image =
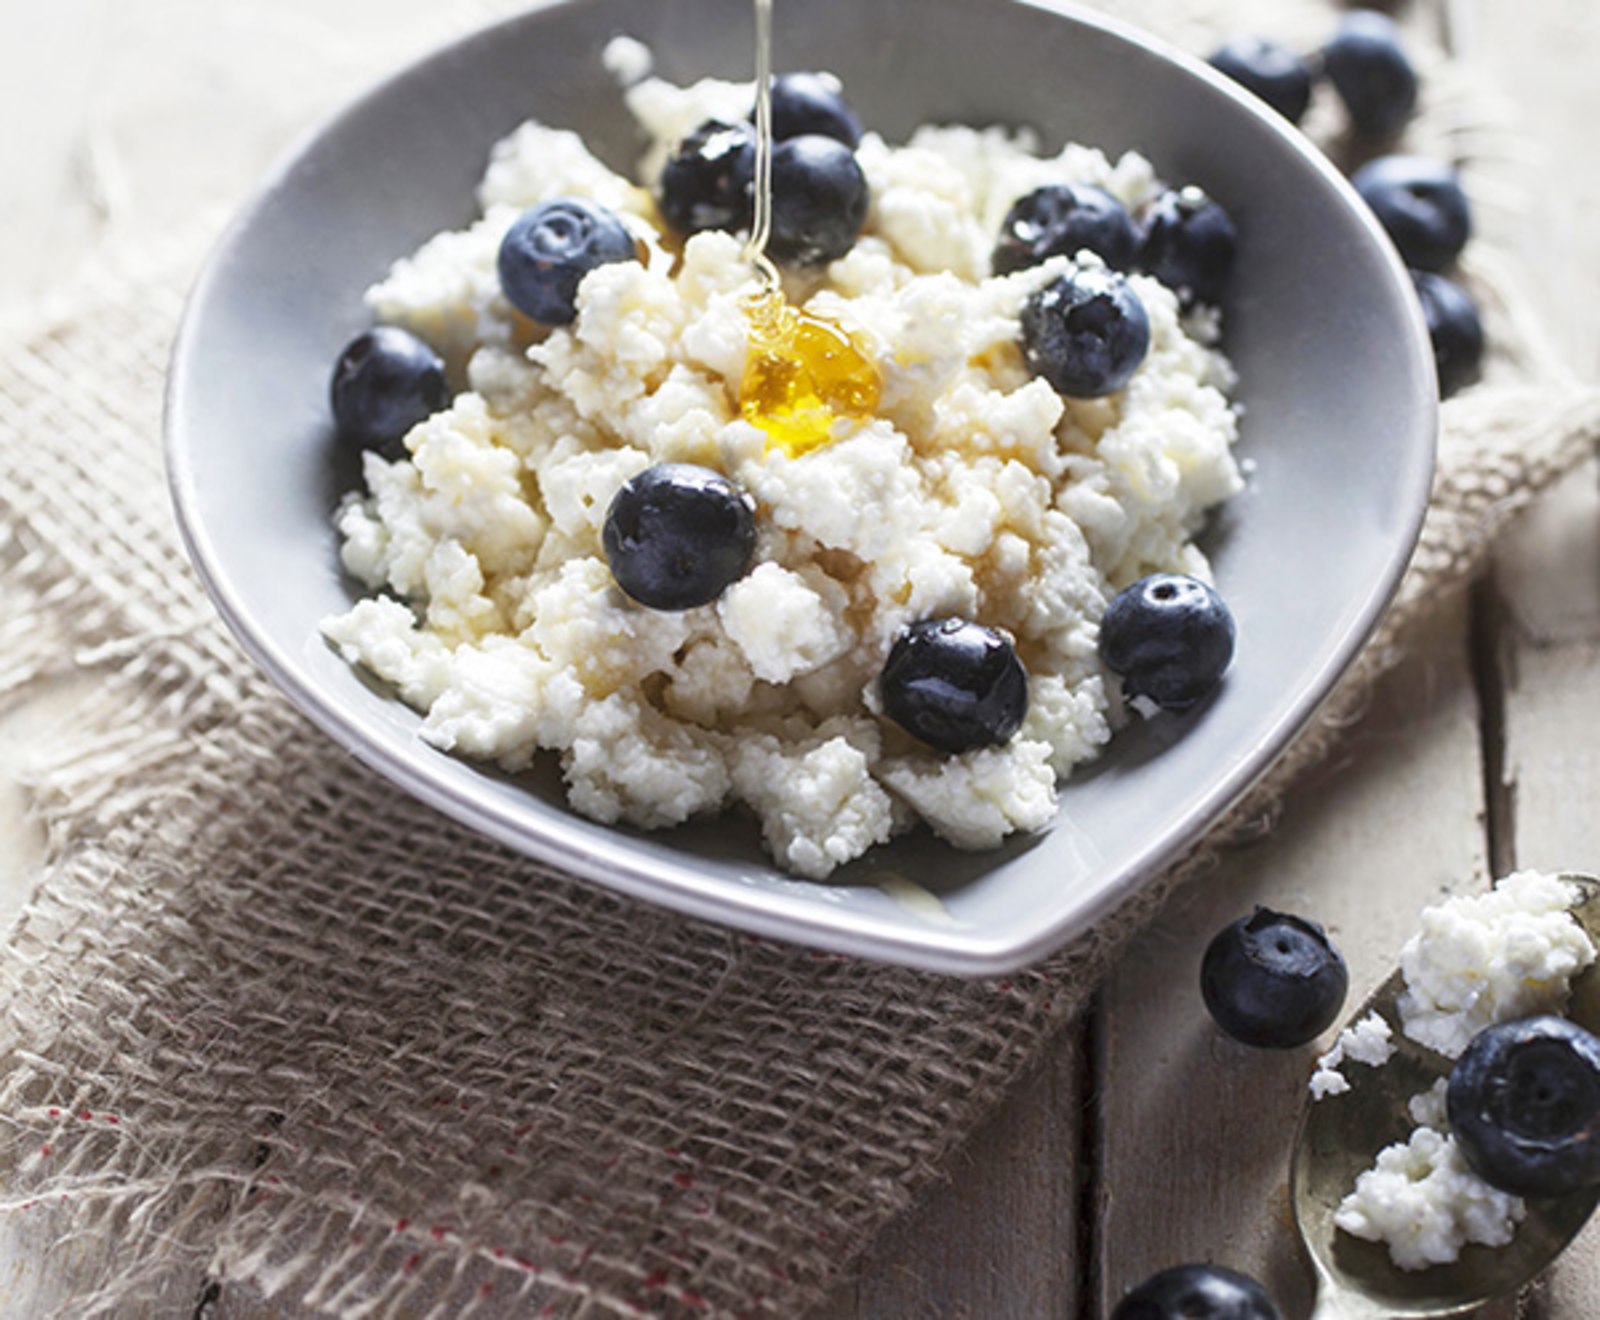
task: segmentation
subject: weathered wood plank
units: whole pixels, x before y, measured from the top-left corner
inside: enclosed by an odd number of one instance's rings
[[[957,1160],[948,1182],[935,1186],[919,1205],[886,1231],[870,1252],[858,1279],[811,1320],[1070,1320],[1085,1313],[1078,1280],[1082,1073],[1076,1034],[1068,1034],[1029,1076]]]
[[[1332,764],[1318,770],[1288,798],[1279,828],[1257,845],[1231,855],[1214,875],[1181,894],[1111,975],[1104,995],[1101,1106],[1107,1116],[1099,1162],[1104,1190],[1099,1242],[1099,1307],[1106,1311],[1123,1291],[1159,1268],[1188,1261],[1211,1261],[1251,1273],[1273,1292],[1288,1317],[1309,1310],[1309,1278],[1294,1243],[1287,1188],[1289,1153],[1316,1047],[1279,1052],[1250,1049],[1221,1035],[1199,999],[1198,971],[1203,950],[1216,930],[1260,904],[1324,923],[1350,965],[1352,1008],[1387,974],[1420,909],[1445,892],[1481,888],[1487,879],[1477,712],[1465,601],[1456,603],[1414,641],[1414,655],[1382,683],[1364,717],[1349,732]]]
[[[1600,757],[1594,736],[1600,729],[1600,486],[1591,463],[1568,478],[1517,527],[1498,550],[1489,586],[1498,620],[1495,659],[1503,690],[1501,779],[1510,857],[1515,865],[1600,871]],[[1591,73],[1600,57],[1600,31],[1585,0],[1543,0],[1538,6],[1508,6],[1488,0],[1452,0],[1454,31],[1467,56],[1514,91],[1527,137],[1528,171],[1545,195],[1531,197],[1517,241],[1527,296],[1553,348],[1582,379],[1600,380],[1600,327],[1589,295],[1600,286],[1600,234],[1590,220],[1600,202],[1600,160],[1592,146],[1598,98]],[[1600,1314],[1600,1225],[1591,1225],[1548,1274],[1530,1300],[1529,1316],[1560,1320]]]

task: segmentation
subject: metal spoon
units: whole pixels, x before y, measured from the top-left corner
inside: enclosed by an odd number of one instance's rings
[[[1387,1320],[1391,1317],[1457,1317],[1515,1291],[1544,1269],[1583,1227],[1600,1198],[1600,1187],[1527,1203],[1527,1215],[1506,1247],[1466,1246],[1455,1263],[1406,1272],[1392,1264],[1386,1245],[1357,1239],[1335,1228],[1333,1213],[1383,1147],[1407,1140],[1415,1125],[1406,1110],[1409,1099],[1449,1073],[1452,1061],[1402,1036],[1395,1002],[1405,982],[1398,970],[1383,983],[1352,1020],[1376,1010],[1394,1027],[1395,1054],[1382,1067],[1346,1066],[1349,1091],[1309,1102],[1296,1140],[1291,1167],[1291,1195],[1296,1223],[1313,1263],[1317,1280],[1317,1298],[1312,1320]],[[1600,967],[1599,963],[1575,980],[1567,1014],[1586,1029],[1600,1033]],[[1593,941],[1600,946],[1600,878],[1565,872],[1559,878],[1580,888],[1582,896],[1571,910]]]

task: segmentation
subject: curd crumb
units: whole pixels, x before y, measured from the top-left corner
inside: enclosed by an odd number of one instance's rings
[[[1392,1030],[1388,1022],[1376,1012],[1371,1013],[1342,1031],[1331,1048],[1319,1058],[1309,1086],[1316,1099],[1347,1092],[1351,1084],[1340,1070],[1341,1064],[1348,1061],[1372,1067],[1382,1066],[1393,1054]]]

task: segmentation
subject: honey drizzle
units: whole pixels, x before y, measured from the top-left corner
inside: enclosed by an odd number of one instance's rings
[[[781,296],[781,280],[778,270],[765,251],[771,235],[772,198],[771,165],[773,138],[771,120],[771,32],[773,0],[754,0],[756,45],[756,66],[754,200],[751,232],[744,250],[745,259],[754,266],[764,294]]]
[[[779,272],[766,252],[772,225],[771,25],[773,0],[755,0],[756,66],[754,201],[751,233],[743,255],[754,267],[759,287],[745,300],[750,342],[739,394],[740,415],[766,433],[768,448],[779,447],[793,458],[830,443],[839,419],[863,420],[875,411],[882,387],[872,358],[848,331],[819,316],[790,306],[784,296]]]

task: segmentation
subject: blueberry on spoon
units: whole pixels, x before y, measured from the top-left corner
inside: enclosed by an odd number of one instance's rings
[[[1451,1129],[1468,1164],[1491,1186],[1525,1197],[1559,1196],[1600,1182],[1600,1039],[1565,1018],[1548,1015],[1493,1025],[1476,1035],[1454,1065],[1448,1085],[1447,1108]]]

